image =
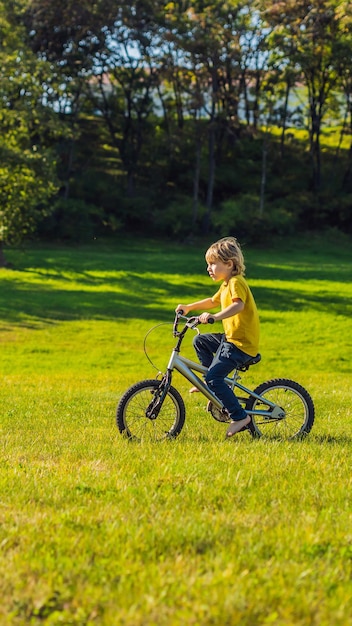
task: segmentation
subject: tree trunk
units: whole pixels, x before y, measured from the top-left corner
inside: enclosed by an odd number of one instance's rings
[[[280,146],[281,158],[285,157],[284,156],[285,140],[286,125],[287,121],[288,109],[289,98],[291,86],[289,78],[288,80],[287,78],[286,87],[284,105],[282,119],[282,130],[281,135]]]
[[[206,208],[207,208],[205,216],[204,215],[203,230],[204,234],[207,234],[209,231],[211,219],[211,212],[213,200],[214,185],[215,177],[215,130],[214,125],[215,123],[213,119],[210,124],[209,133],[209,155],[208,157],[209,161],[208,182],[206,202]]]
[[[347,166],[346,170],[344,174],[342,186],[343,189],[348,190],[349,186],[352,176],[351,177],[352,171],[352,142],[351,140],[348,156]],[[349,123],[350,127],[349,129],[351,134],[352,134],[352,100],[349,100],[349,111],[350,119]]]
[[[267,167],[267,158],[268,138],[268,134],[266,131],[263,139],[262,158],[262,171],[261,178],[260,195],[259,216],[261,220],[264,214],[265,194],[266,183]]]
[[[70,181],[73,167],[74,149],[75,148],[74,141],[71,140],[69,143],[69,148],[65,178],[63,182],[64,191],[64,195],[63,196],[65,200],[68,200],[70,196]]]
[[[351,142],[348,155],[348,162],[346,170],[344,174],[344,175],[342,186],[343,190],[348,191],[350,186],[350,184],[352,177],[352,142]]]
[[[199,193],[200,168],[201,158],[201,139],[198,132],[196,131],[197,135],[196,142],[196,153],[194,174],[193,185],[193,195],[192,218],[192,227],[194,228],[196,224],[198,215]]]
[[[318,191],[320,187],[321,178],[320,149],[320,134],[321,120],[317,110],[317,106],[316,103],[312,102],[310,108],[310,154],[312,166],[312,177],[313,187],[314,191]]]
[[[245,74],[245,72],[243,72],[241,78],[241,87],[243,95],[244,100],[245,114],[246,123],[248,127],[250,126],[251,122],[250,111],[250,107],[248,97],[248,92]]]
[[[183,106],[181,91],[179,83],[178,78],[175,79],[173,83],[175,100],[178,128],[182,129],[184,125]]]
[[[253,126],[256,131],[258,127],[259,116],[260,112],[259,98],[260,99],[261,77],[260,71],[258,70],[255,74],[255,90],[254,88],[255,95],[253,105]]]

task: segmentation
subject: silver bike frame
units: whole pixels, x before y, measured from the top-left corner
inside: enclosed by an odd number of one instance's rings
[[[170,373],[176,370],[201,392],[210,401],[219,409],[223,410],[223,405],[219,399],[214,395],[208,387],[194,372],[195,371],[205,375],[208,369],[202,365],[180,355],[176,349],[173,348],[167,368]],[[233,388],[235,387],[246,393],[250,396],[262,402],[272,409],[271,411],[256,410],[256,409],[247,411],[248,414],[257,415],[268,418],[273,418],[273,409],[282,411],[281,407],[257,394],[239,383],[237,379],[238,375],[236,370],[233,377],[226,377],[224,381]],[[275,414],[276,419],[283,417]]]

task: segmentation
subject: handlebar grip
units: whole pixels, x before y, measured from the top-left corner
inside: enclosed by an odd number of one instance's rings
[[[183,315],[184,313],[183,309],[181,309],[176,312],[180,315]]]
[[[214,324],[215,322],[214,318],[209,318],[207,322],[209,324]]]

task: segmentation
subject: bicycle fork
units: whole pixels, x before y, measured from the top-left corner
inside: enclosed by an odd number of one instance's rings
[[[153,394],[153,398],[147,408],[145,412],[146,417],[151,420],[155,420],[158,416],[164,401],[170,388],[172,380],[172,374],[174,367],[174,365],[177,360],[179,356],[179,347],[181,342],[179,341],[177,347],[173,349],[166,371],[161,380],[160,384]]]
[[[155,420],[158,416],[165,398],[168,392],[171,385],[171,371],[167,370],[162,379],[158,388],[154,391],[152,400],[149,404],[145,412],[146,417],[151,420]]]

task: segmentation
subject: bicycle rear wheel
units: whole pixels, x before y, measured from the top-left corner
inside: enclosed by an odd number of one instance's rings
[[[262,383],[253,391],[264,399],[260,400],[250,397],[247,401],[246,406],[246,410],[260,410],[267,411],[271,409],[265,404],[265,398],[283,409],[279,411],[274,409],[271,416],[252,415],[252,422],[249,427],[253,437],[262,437],[274,439],[291,439],[300,438],[309,433],[313,425],[315,416],[315,411],[313,401],[307,390],[297,383],[288,379],[275,379]]]
[[[154,420],[146,415],[147,410],[154,398],[157,398],[156,391],[160,389],[161,380],[144,380],[134,385],[128,389],[121,399],[117,407],[116,420],[119,431],[130,439],[139,441],[146,440],[156,442],[177,437],[183,428],[185,420],[185,407],[183,399],[177,390],[171,386],[168,391],[158,411],[157,417]]]

